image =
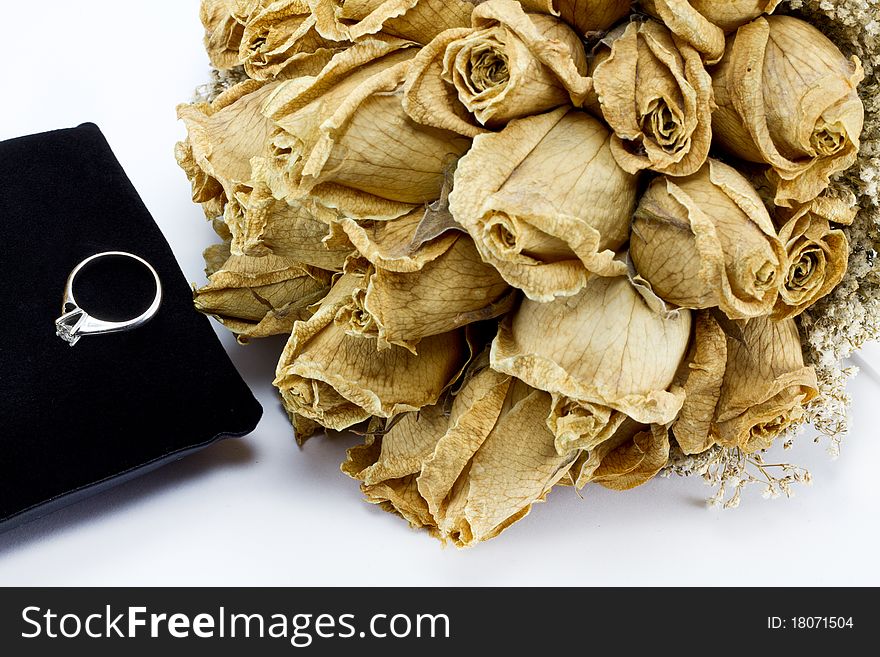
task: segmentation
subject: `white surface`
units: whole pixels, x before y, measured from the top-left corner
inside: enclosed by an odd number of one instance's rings
[[[425,535],[411,531],[404,522],[362,502],[357,485],[337,470],[349,440],[315,440],[299,451],[270,383],[281,340],[241,349],[223,335],[235,361],[265,407],[265,419],[251,438],[223,443],[206,452],[0,537],[0,585],[409,585],[880,584],[877,466],[880,462],[880,442],[877,437],[879,379],[863,376],[851,387],[855,402],[855,431],[836,463],[806,437],[785,457],[811,468],[816,482],[792,500],[765,501],[754,491],[738,511],[710,511],[702,503],[711,491],[696,480],[660,480],[626,495],[589,487],[581,501],[569,488],[555,493],[527,519],[495,541],[467,552],[444,549]],[[184,135],[173,109],[209,76],[195,0],[142,2],[45,0],[38,3],[5,3],[0,54],[6,64],[0,106],[0,139],[93,121],[99,124],[193,281],[203,281],[201,252],[214,236],[198,209],[189,202],[189,185],[173,159],[173,144]],[[867,358],[880,365],[880,350],[873,348]]]

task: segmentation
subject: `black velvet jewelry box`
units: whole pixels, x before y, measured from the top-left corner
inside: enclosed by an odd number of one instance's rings
[[[249,434],[258,423],[263,410],[233,366],[207,320],[193,309],[191,289],[160,231],[96,126],[88,124],[74,128],[0,142],[0,530],[5,530],[189,454],[222,438]],[[55,335],[54,321],[59,315],[67,275],[83,259],[104,251],[126,251],[146,259],[157,271],[163,283],[163,303],[156,317],[144,327],[127,333],[85,337],[73,348]],[[131,305],[130,295],[143,294],[143,282],[123,271],[92,298],[112,309],[114,304]]]

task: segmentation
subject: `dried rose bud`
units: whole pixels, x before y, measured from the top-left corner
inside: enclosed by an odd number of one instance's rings
[[[682,176],[694,173],[706,162],[712,141],[712,112],[714,108],[712,80],[702,63],[698,52],[688,45],[675,39],[668,29],[653,20],[642,23],[631,23],[619,37],[599,51],[593,74],[593,82],[603,116],[616,134],[612,142],[613,153],[621,166],[632,174],[646,168],[670,175]]]
[[[795,211],[791,217],[780,229],[779,235],[788,252],[788,269],[773,316],[778,321],[797,316],[829,294],[841,283],[847,271],[850,252],[849,243],[843,231],[832,228],[823,201],[808,204]],[[846,209],[829,213],[837,218],[846,213]]]
[[[187,141],[179,144],[176,150],[178,162],[193,183],[193,199],[206,204],[206,211],[212,219],[222,214],[226,203],[233,196],[240,185],[252,183],[251,159],[264,154],[268,147],[273,128],[271,121],[260,113],[262,105],[278,86],[277,82],[267,83],[249,80],[232,87],[211,102],[181,105],[177,108],[178,118],[184,121],[188,134]]]
[[[636,178],[619,167],[611,152],[608,128],[586,113],[563,107],[550,113],[511,122],[502,132],[477,137],[471,150],[459,161],[449,205],[456,221],[468,230],[484,260],[495,267],[509,284],[524,291],[529,298],[542,301],[575,294],[584,287],[592,274],[615,275],[627,272],[625,264],[616,259],[616,251],[626,243],[636,198]]]
[[[241,64],[239,53],[244,27],[238,16],[238,0],[202,0],[200,7],[200,18],[205,31],[204,44],[213,67],[223,70],[231,69]]]
[[[592,87],[587,74],[587,58],[581,41],[575,32],[561,21],[546,15],[526,14],[520,4],[511,0],[490,0],[473,10],[473,28],[449,30],[440,35],[418,54],[407,77],[405,108],[417,122],[449,129],[471,137],[486,132],[480,126],[501,127],[512,119],[538,114],[563,105],[583,105]]]
[[[448,174],[457,160],[471,146],[471,140],[451,132],[417,124],[402,109],[402,89],[409,61],[417,52],[408,41],[366,39],[336,55],[318,76],[282,82],[265,104],[264,113],[274,121],[276,131],[272,139],[267,168],[262,175],[276,197],[294,201],[309,198],[355,219],[394,219],[439,198]]]
[[[741,338],[729,337],[727,341],[727,363],[720,397],[713,424],[713,432],[718,443],[726,447],[738,447],[749,453],[769,448],[782,432],[803,417],[804,405],[818,395],[816,375],[814,368],[804,366],[801,340],[794,319],[775,322],[766,317],[748,321],[744,326]]]
[[[790,206],[810,202],[826,189],[832,176],[851,167],[857,158],[864,121],[864,106],[856,90],[865,75],[858,58],[847,59],[827,37],[810,24],[787,15],[758,19],[740,28],[735,37],[729,39],[724,58],[713,74],[715,93],[719,108],[713,116],[714,132],[720,143],[734,155],[753,162],[770,164],[770,178],[777,187],[776,205]]]
[[[346,42],[331,41],[322,37],[315,29],[315,19],[310,10],[308,0],[280,0],[261,7],[247,19],[241,40],[240,59],[249,77],[260,80],[317,75],[335,53],[347,46]]]
[[[289,335],[296,321],[308,318],[311,314],[309,307],[321,300],[329,292],[331,273],[305,266],[275,255],[256,256],[232,255],[221,267],[210,276],[208,285],[195,291],[195,306],[201,312],[213,316],[237,336],[241,342],[277,335]]]
[[[488,369],[483,369],[470,377],[447,413],[442,407],[428,407],[419,414],[407,414],[384,435],[368,438],[367,444],[351,450],[342,470],[361,482],[367,500],[402,515],[414,526],[426,528],[439,538],[460,547],[468,547],[495,537],[528,514],[533,504],[542,501],[550,491],[568,472],[577,454],[560,456],[554,447],[554,438],[544,423],[551,403],[550,395]]]
[[[730,32],[764,14],[771,14],[782,0],[642,0],[641,4],[644,11],[662,20],[676,35],[700,52],[708,63],[717,63],[723,55],[725,46],[725,33]]]
[[[450,332],[475,322],[489,320],[503,315],[513,307],[518,298],[495,269],[482,260],[472,240],[467,234],[456,231],[413,248],[414,237],[425,211],[399,219],[364,227],[349,219],[340,220],[341,226],[371,266],[363,291],[360,316],[370,318],[365,327],[354,327],[356,332],[378,339],[380,349],[395,344],[416,353],[423,338]],[[394,252],[401,253],[402,258],[396,259],[388,257]]]
[[[656,178],[643,197],[635,214],[630,250],[636,270],[662,299],[677,306],[694,309],[719,308],[731,319],[740,319],[770,314],[777,301],[787,259],[768,212],[754,189],[736,170],[715,160],[710,160],[699,172],[686,178]]]
[[[670,391],[676,373],[687,351],[691,333],[691,314],[685,310],[669,312],[649,290],[635,286],[625,277],[593,277],[579,295],[546,303],[525,300],[518,311],[503,321],[492,347],[491,365],[494,370],[514,376],[535,387],[551,393],[555,399],[547,425],[556,433],[556,446],[561,455],[575,449],[591,449],[611,437],[627,416],[643,424],[667,425],[676,418],[684,400],[681,390]]]
[[[585,36],[591,33],[606,30],[628,14],[632,3],[628,0],[520,0],[520,3],[526,11],[546,14],[558,17],[576,29],[581,36]]]
[[[312,318],[296,323],[278,366],[275,383],[288,411],[317,422],[328,429],[343,430],[366,420],[372,416],[386,418],[436,404],[442,392],[455,380],[467,361],[468,350],[462,331],[426,338],[418,344],[418,357],[405,348],[393,346],[380,351],[376,339],[354,334],[338,317],[359,315],[365,322],[370,321],[361,304],[364,277],[356,273],[348,273],[337,281]]]

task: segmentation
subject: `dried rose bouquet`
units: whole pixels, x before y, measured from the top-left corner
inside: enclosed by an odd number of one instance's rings
[[[769,0],[484,0],[203,0],[201,14],[216,79],[199,102],[178,108],[189,138],[177,146],[177,158],[223,242],[207,250],[209,283],[194,293],[197,309],[216,317],[244,342],[273,335],[289,336],[274,379],[300,441],[319,431],[358,429],[366,441],[350,451],[342,470],[361,482],[366,499],[455,545],[468,546],[492,538],[522,518],[556,486],[634,488],[662,473],[702,474],[738,497],[741,487],[766,471],[760,454],[809,420],[837,442],[845,424],[843,355],[874,334],[879,314],[874,266],[880,152],[876,97],[880,25],[876,0],[829,3]],[[783,492],[807,474],[789,467],[764,483]]]

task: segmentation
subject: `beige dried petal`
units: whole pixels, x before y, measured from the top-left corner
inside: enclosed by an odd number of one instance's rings
[[[273,139],[272,166],[279,170],[267,180],[275,196],[295,200],[309,196],[347,216],[358,219],[399,217],[412,210],[414,206],[434,201],[440,197],[446,176],[459,156],[469,148],[470,140],[450,132],[416,124],[404,112],[401,103],[403,82],[407,69],[406,60],[416,53],[410,49],[394,50],[389,46],[363,42],[336,56],[318,77],[285,82],[267,105],[267,111],[281,131]]]
[[[411,476],[396,480],[390,480],[374,485],[361,485],[367,502],[378,505],[382,509],[400,516],[409,522],[412,527],[418,529],[425,528],[433,532],[434,523],[423,498],[419,494],[415,476]]]
[[[630,490],[643,485],[652,479],[668,464],[670,449],[669,432],[665,426],[652,425],[649,430],[639,432],[630,440],[612,450],[603,457],[600,464],[593,474],[591,481],[611,490],[620,491]]]
[[[524,291],[530,299],[549,301],[557,297],[575,294],[584,287],[592,274],[611,275],[625,273],[626,265],[615,259],[615,251],[625,244],[636,199],[636,178],[620,169],[610,151],[608,131],[599,121],[582,112],[562,108],[547,114],[513,121],[501,133],[478,136],[470,152],[459,161],[449,205],[455,220],[470,232],[484,261],[495,266],[509,284]]]
[[[418,123],[452,131],[464,136],[472,138],[489,131],[480,125],[461,102],[454,88],[443,79],[444,56],[449,45],[473,33],[473,28],[455,28],[442,33],[420,50],[411,63],[404,88],[403,106],[408,115]]]
[[[445,431],[438,436],[435,446],[428,458],[423,462],[418,482],[419,489],[439,527],[448,524],[447,514],[449,498],[459,478],[467,471],[472,459],[488,437],[498,421],[511,385],[511,378],[488,370],[484,370],[471,378],[456,397]]]
[[[500,127],[514,119],[538,114],[563,105],[582,106],[592,88],[584,48],[578,36],[564,23],[551,17],[538,14],[528,15],[518,3],[512,0],[488,0],[473,11],[473,30],[448,43],[436,56],[443,58],[442,77],[447,84],[447,94],[455,93],[459,101],[483,126]],[[436,55],[429,50],[418,57],[430,57]],[[419,98],[422,103],[430,106],[432,99]],[[412,102],[412,94],[407,94],[407,100]]]
[[[801,341],[794,319],[775,322],[767,318],[750,319],[742,328],[743,341],[728,337],[728,359],[721,395],[717,409],[713,431],[718,442],[725,447],[738,447],[749,453],[769,448],[780,433],[803,417],[803,406],[818,395],[816,374],[814,368],[804,366]]]
[[[317,75],[335,53],[347,47],[347,43],[325,39],[315,30],[315,18],[312,14],[307,0],[278,0],[267,4],[248,18],[241,40],[240,58],[249,77],[259,80]]]
[[[381,448],[375,461],[358,473],[358,478],[368,485],[372,485],[421,473],[424,464],[434,453],[437,443],[446,433],[449,426],[449,418],[442,405],[427,407],[418,412],[405,414],[381,439]]]
[[[204,44],[212,65],[216,68],[221,70],[230,69],[240,65],[239,50],[245,26],[237,19],[238,0],[201,0],[200,11],[200,18],[205,31]]]
[[[555,435],[555,446],[558,453],[564,455],[579,450],[590,450],[607,441],[615,434],[627,418],[626,415],[607,406],[586,402],[580,402],[554,393],[551,411],[547,421],[547,426]]]
[[[262,115],[263,104],[278,86],[276,82],[266,83],[248,80],[223,93],[214,102],[178,106],[178,117],[183,120],[188,131],[188,139],[194,160],[202,174],[197,173],[192,167],[183,166],[195,185],[200,175],[208,176],[221,184],[227,199],[231,198],[239,185],[249,183],[252,178],[251,159],[264,153],[269,142],[273,128],[271,121]]]
[[[669,303],[692,309],[719,307],[730,318],[739,319],[770,314],[777,300],[786,260],[785,252],[766,209],[756,191],[736,170],[716,160],[710,160],[699,172],[686,178],[658,178],[653,181],[636,211],[630,248],[633,262],[640,276],[647,280],[656,294]]]
[[[520,0],[520,3],[526,11],[546,14],[559,17],[578,31],[582,36],[586,36],[593,32],[603,31],[608,29],[628,14],[632,3],[628,0]]]
[[[717,63],[723,55],[725,47],[725,32],[730,32],[764,14],[771,14],[782,0],[681,0],[642,0],[641,5],[646,12],[662,20],[671,31],[701,53],[706,61],[711,64]]]
[[[770,165],[769,176],[777,186],[776,205],[790,206],[810,202],[828,187],[831,176],[852,167],[857,158],[864,121],[864,107],[856,89],[865,75],[858,58],[847,60],[836,46],[816,28],[805,22],[786,15],[758,19],[739,29],[735,38],[729,39],[725,56],[713,74],[715,92],[719,108],[713,116],[714,132],[720,143],[733,154],[747,160]]]
[[[207,174],[197,162],[193,152],[192,144],[188,140],[175,144],[175,156],[179,166],[183,169],[192,186],[192,201],[201,205],[207,218],[213,220],[223,214],[226,198],[222,185],[213,177]]]
[[[457,234],[454,242],[448,251],[416,273],[403,273],[377,269],[370,279],[363,306],[377,324],[380,344],[399,345],[414,351],[423,338],[450,332],[475,322],[493,319],[510,311],[517,300],[510,288],[493,267],[483,262],[472,240],[467,235]]]
[[[308,0],[316,20],[318,32],[326,38],[338,41],[357,41],[372,35],[383,33],[413,41],[422,45],[427,44],[446,29],[469,26],[473,3],[462,0]]]
[[[253,188],[241,187],[226,208],[226,222],[232,234],[232,253],[255,257],[275,255],[294,262],[330,271],[341,271],[346,260],[354,251],[354,247],[349,244],[331,246],[327,243],[330,236],[330,225],[317,218],[320,209],[306,201],[289,203],[275,199],[265,184],[256,182]]]
[[[491,352],[491,367],[497,371],[514,376],[535,387],[570,399],[615,409],[642,423],[669,424],[677,416],[684,400],[682,391],[671,388],[675,374],[687,351],[690,339],[691,317],[689,311],[659,312],[654,300],[646,300],[647,291],[635,288],[626,277],[596,278],[590,280],[579,295],[546,303],[525,300],[517,312],[502,322]]]
[[[699,454],[709,449],[715,442],[712,432],[712,424],[719,399],[727,365],[727,336],[717,320],[708,311],[696,314],[694,344],[677,378],[677,383],[683,387],[685,392],[685,401],[680,414],[672,428],[673,433],[684,454]]]
[[[842,282],[847,271],[850,252],[849,242],[843,231],[832,229],[828,220],[821,213],[830,209],[833,216],[845,215],[845,211],[834,211],[829,201],[806,204],[799,209],[779,231],[780,239],[786,247],[788,258],[787,271],[772,318],[777,321],[796,317],[833,291]]]
[[[610,49],[601,50],[593,75],[593,82],[604,117],[614,131],[613,152],[622,167],[632,173],[645,169],[651,169],[668,175],[685,176],[695,173],[706,162],[712,142],[712,112],[715,106],[712,79],[704,67],[699,54],[694,48],[678,40],[663,26],[653,21],[630,23],[623,34],[612,42]]]
[[[195,291],[195,306],[201,312],[214,316],[238,337],[240,341],[288,334],[296,321],[309,317],[311,313],[309,307],[321,300],[330,289],[330,273],[304,266],[276,256],[253,257],[232,255],[225,264],[210,277],[208,285]]]
[[[567,473],[575,456],[560,456],[555,449],[553,435],[547,430],[545,422],[550,406],[550,396],[513,380],[499,410],[495,424],[481,442],[435,517],[439,516],[440,534],[458,546],[467,547],[493,538],[527,515],[533,504],[544,500],[550,491]],[[497,409],[499,396],[491,395]],[[471,385],[481,385],[476,378]],[[418,486],[423,490],[422,477]],[[434,460],[441,451],[439,446]]]
[[[435,404],[443,391],[457,376],[468,359],[468,348],[461,332],[426,338],[420,343],[418,357],[404,348],[394,347],[379,351],[377,340],[353,335],[336,321],[337,315],[353,303],[353,295],[364,286],[363,276],[350,273],[339,279],[312,319],[294,324],[292,335],[279,363],[275,382],[288,409],[334,430],[346,429],[373,416],[386,418]]]
[[[428,264],[447,253],[458,237],[455,233],[447,233],[425,244],[418,245],[414,243],[415,237],[425,213],[424,208],[420,208],[398,219],[388,221],[360,222],[344,217],[338,218],[331,228],[342,232],[343,236],[336,235],[333,240],[342,243],[343,238],[355,247],[361,255],[378,269],[383,269],[390,272],[411,273],[420,271]]]

